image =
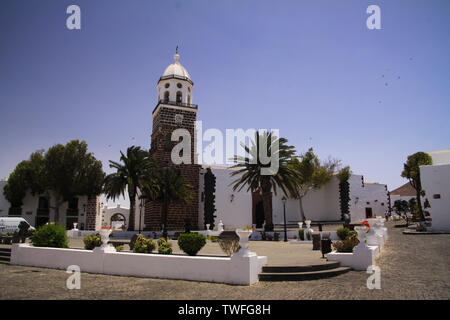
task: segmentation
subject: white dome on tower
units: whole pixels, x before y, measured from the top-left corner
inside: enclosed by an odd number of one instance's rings
[[[176,53],[174,56],[174,63],[168,66],[164,72],[161,78],[174,76],[179,77],[183,78],[187,80],[190,80],[190,76],[186,69],[179,63],[180,56]]]

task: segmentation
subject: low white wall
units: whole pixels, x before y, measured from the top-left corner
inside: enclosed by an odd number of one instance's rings
[[[249,256],[241,256],[237,254],[230,257],[180,256],[172,255],[146,254],[119,252],[106,252],[97,247],[94,251],[87,250],[33,247],[28,244],[12,244],[11,264],[62,269],[66,269],[71,265],[79,265],[81,272],[98,273],[116,275],[187,280],[213,282],[244,285],[248,285],[258,282],[258,275],[261,271],[263,265],[267,263],[267,257]]]
[[[366,270],[371,265],[375,265],[375,259],[379,252],[379,246],[368,246],[364,249],[358,250],[358,246],[354,248],[354,252],[350,253],[344,253],[332,252],[327,254],[327,260],[332,261],[338,261],[343,266],[347,266],[359,271]]]

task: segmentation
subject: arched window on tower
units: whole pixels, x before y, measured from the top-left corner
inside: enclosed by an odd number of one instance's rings
[[[191,97],[189,94],[188,96],[187,102],[190,106],[191,102]]]
[[[182,101],[182,93],[181,91],[177,91],[176,96],[176,101],[177,103],[181,103]]]
[[[164,96],[164,101],[167,102],[169,101],[169,91],[165,91]]]

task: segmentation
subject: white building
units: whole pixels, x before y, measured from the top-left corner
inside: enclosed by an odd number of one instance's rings
[[[425,197],[422,197],[424,210],[428,211],[432,220],[432,229],[435,231],[445,231],[450,232],[450,150],[443,150],[439,151],[427,152],[432,157],[433,165],[421,166],[420,170],[422,189],[425,193]],[[429,207],[426,206],[427,199],[429,203]]]
[[[28,191],[23,200],[23,204],[21,208],[17,208],[10,212],[10,204],[5,198],[3,194],[3,189],[7,182],[5,181],[0,181],[0,216],[21,216],[31,225],[37,227],[42,225],[50,221],[54,221],[55,215],[55,206],[53,197],[45,195],[33,195]],[[83,230],[88,229],[100,228],[100,213],[98,201],[98,197],[89,200],[87,196],[79,196],[67,202],[62,203],[59,208],[59,216],[58,223],[69,229],[73,229],[73,223],[78,223],[78,228]]]

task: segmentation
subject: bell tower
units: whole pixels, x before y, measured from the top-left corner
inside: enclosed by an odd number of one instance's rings
[[[167,67],[157,84],[158,99],[152,114],[153,125],[151,139],[150,153],[156,163],[162,167],[168,167],[180,173],[191,187],[193,196],[189,204],[170,204],[168,210],[168,230],[183,230],[188,218],[193,229],[198,227],[198,206],[199,178],[201,166],[197,164],[195,142],[195,125],[198,106],[192,103],[194,84],[185,68],[179,63],[180,55],[176,53],[172,64]],[[190,139],[190,163],[174,164],[171,159],[172,149],[178,142],[172,140],[172,132],[177,129],[185,129],[190,135],[183,139]],[[162,229],[162,203],[155,201],[148,201],[145,206],[145,214],[144,221],[146,230],[158,231]]]

